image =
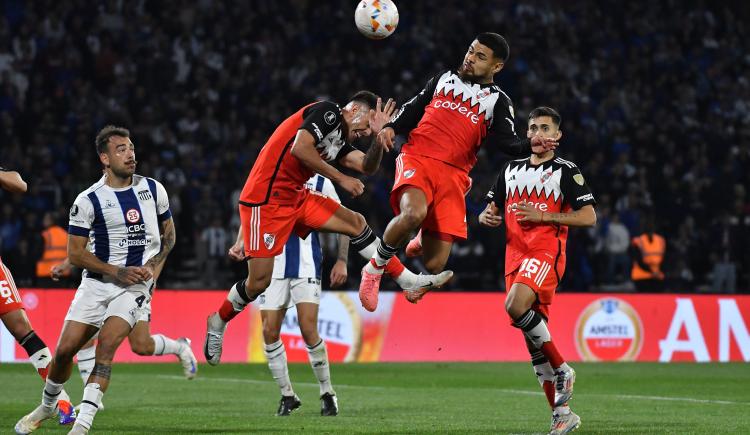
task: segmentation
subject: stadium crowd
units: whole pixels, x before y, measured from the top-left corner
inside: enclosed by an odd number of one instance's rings
[[[492,30],[505,35],[511,45],[511,59],[495,80],[515,102],[517,131],[524,132],[527,112],[540,104],[558,108],[563,118],[560,155],[577,163],[594,191],[599,219],[595,229],[571,231],[563,290],[629,289],[631,261],[627,248],[650,220],[666,241],[663,270],[668,291],[749,291],[750,283],[750,107],[748,4],[693,1],[638,2],[588,1],[503,2],[474,9],[459,0],[440,2],[441,14],[421,13],[438,6],[426,0],[400,1],[400,28],[386,41],[370,41],[358,34],[353,23],[354,1],[312,2],[289,0],[254,2],[178,1],[172,2],[71,0],[66,2],[6,0],[0,6],[0,165],[20,171],[31,187],[24,197],[0,193],[0,254],[21,286],[36,285],[35,264],[42,254],[42,220],[48,211],[65,227],[68,210],[76,194],[102,176],[93,140],[97,130],[107,123],[130,127],[139,161],[137,172],[160,180],[168,190],[179,237],[160,286],[226,288],[245,266],[230,266],[223,253],[234,240],[238,223],[236,199],[259,149],[278,123],[301,106],[319,98],[343,102],[358,89],[369,89],[402,103],[419,91],[428,77],[443,68],[457,67],[475,33]],[[493,290],[502,287],[503,241],[502,233],[477,226],[476,216],[484,206],[482,198],[504,158],[493,149],[483,149],[472,175],[475,184],[468,198],[470,240],[455,247],[449,267],[457,272],[452,288]],[[387,198],[393,179],[393,155],[385,157],[382,171],[367,179],[365,195],[343,202],[366,215],[373,228],[381,232],[392,215]],[[349,287],[355,288],[361,262],[351,261]]]

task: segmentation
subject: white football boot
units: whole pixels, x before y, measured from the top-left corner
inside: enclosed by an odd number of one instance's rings
[[[193,379],[197,373],[197,360],[191,348],[191,339],[184,337],[182,337],[177,340],[181,344],[181,348],[178,354],[181,364],[183,368],[184,376],[189,380]]]

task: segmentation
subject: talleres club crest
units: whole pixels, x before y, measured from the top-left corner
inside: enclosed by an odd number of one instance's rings
[[[593,301],[580,314],[575,330],[576,336],[576,343],[579,354],[584,361],[632,361],[636,359],[641,350],[643,339],[643,326],[637,312],[629,303],[617,298],[604,298]]]

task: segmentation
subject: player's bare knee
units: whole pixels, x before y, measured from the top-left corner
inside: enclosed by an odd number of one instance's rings
[[[300,323],[300,328],[303,339],[307,346],[313,346],[320,342],[320,337],[317,330],[317,325],[313,326],[309,326],[304,329]]]
[[[352,225],[352,230],[350,236],[356,236],[362,233],[367,225],[366,219],[362,214],[357,212],[353,212],[353,218],[351,223]]]
[[[505,309],[509,316],[514,320],[518,317],[524,312],[519,309],[518,305],[520,305],[517,300],[512,293],[508,294],[505,300]]]
[[[401,210],[400,219],[406,226],[413,230],[419,227],[422,223],[426,217],[427,211],[426,207],[411,206]]]
[[[274,325],[264,324],[263,327],[263,334],[264,340],[266,344],[270,344],[278,342],[280,338],[280,333],[279,329],[273,326]]]
[[[75,347],[68,343],[60,343],[55,351],[55,354],[53,358],[55,364],[59,366],[69,364],[73,359],[78,350],[74,348]]]

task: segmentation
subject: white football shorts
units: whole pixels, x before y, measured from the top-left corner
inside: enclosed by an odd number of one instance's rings
[[[258,298],[258,305],[260,310],[276,310],[287,309],[292,307],[299,303],[313,303],[319,305],[320,301],[321,287],[321,281],[314,278],[283,278],[279,279],[272,279],[268,288]]]
[[[79,286],[73,299],[65,319],[88,324],[101,328],[105,320],[112,316],[120,317],[126,321],[133,327],[137,321],[150,321],[151,301],[153,286],[153,280],[123,288],[113,283],[102,282],[92,278],[84,278]]]

